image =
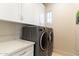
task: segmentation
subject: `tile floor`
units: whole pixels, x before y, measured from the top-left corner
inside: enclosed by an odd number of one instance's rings
[[[52,56],[63,56],[61,54],[54,52],[53,52]]]

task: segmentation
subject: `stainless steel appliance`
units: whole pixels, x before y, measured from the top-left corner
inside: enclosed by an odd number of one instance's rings
[[[24,40],[26,40],[35,42],[34,49],[34,55],[37,56],[48,56],[49,54],[48,50],[49,52],[50,39],[50,37],[48,31],[45,30],[45,27],[35,26],[24,26],[22,29],[22,37],[20,37]]]
[[[49,36],[49,43],[48,52],[48,56],[51,56],[53,52],[53,44],[54,38],[53,29],[51,28],[46,28],[47,31]]]

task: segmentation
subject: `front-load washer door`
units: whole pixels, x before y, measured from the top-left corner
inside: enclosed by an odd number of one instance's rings
[[[40,38],[40,46],[41,50],[43,50],[44,51],[48,49],[48,38],[49,40],[47,32],[43,32]]]

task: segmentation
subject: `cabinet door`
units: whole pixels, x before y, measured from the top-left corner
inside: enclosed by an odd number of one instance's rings
[[[39,8],[40,12],[40,18],[39,16],[40,20],[40,26],[44,26],[45,28],[45,6],[42,4],[40,4],[40,10]]]
[[[19,12],[19,7],[18,3],[0,3],[0,20],[13,21],[19,21],[19,15],[18,10]]]
[[[40,18],[39,20],[40,12],[40,7],[38,3],[34,3],[33,6],[34,6],[33,9],[33,18],[34,24],[40,26]]]
[[[46,14],[46,22],[45,20],[46,24],[46,27],[52,28],[53,24],[53,20],[52,17],[53,19],[52,11],[47,11]]]
[[[44,10],[45,12],[44,7],[42,4],[32,3],[30,4],[22,4],[22,12],[23,22],[29,24],[41,26],[44,26]]]
[[[28,4],[24,3],[22,5],[22,21],[27,24],[34,24],[33,17],[33,11],[34,13],[33,9],[33,5],[29,3],[30,4],[26,3]]]

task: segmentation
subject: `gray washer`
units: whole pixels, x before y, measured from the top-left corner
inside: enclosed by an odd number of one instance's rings
[[[24,40],[32,41],[35,42],[34,49],[34,55],[37,56],[48,56],[48,50],[49,40],[48,36],[49,36],[47,31],[46,31],[44,27],[36,26],[24,26],[22,29],[22,37],[20,37]]]

